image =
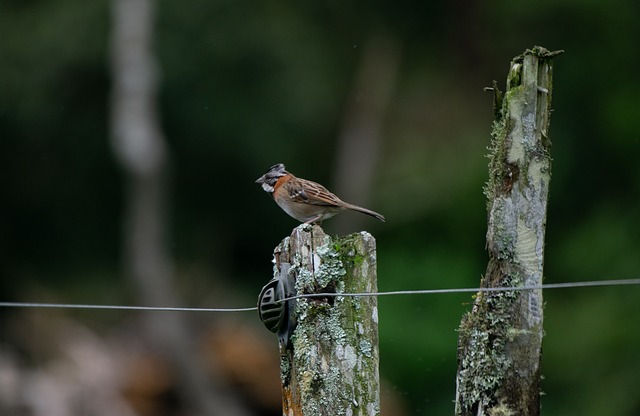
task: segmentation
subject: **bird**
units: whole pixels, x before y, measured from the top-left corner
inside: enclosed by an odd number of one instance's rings
[[[345,202],[318,183],[297,177],[285,170],[285,164],[279,163],[274,165],[263,175],[254,182],[261,184],[262,188],[273,197],[275,201],[288,215],[305,224],[320,223],[324,220],[330,218],[343,211],[347,210],[356,211],[373,217],[384,222],[386,218],[377,212]]]

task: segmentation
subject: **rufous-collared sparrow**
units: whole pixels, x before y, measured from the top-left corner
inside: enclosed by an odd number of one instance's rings
[[[344,202],[320,184],[297,177],[286,171],[284,164],[280,163],[271,167],[269,171],[256,180],[266,192],[272,195],[276,203],[290,216],[306,224],[318,222],[331,217],[345,210],[357,211],[374,217],[385,222],[384,216],[368,209]]]

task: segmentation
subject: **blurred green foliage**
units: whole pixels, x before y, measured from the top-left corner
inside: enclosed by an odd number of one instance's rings
[[[197,1],[186,2],[158,1],[156,48],[162,83],[160,102],[163,126],[171,151],[171,249],[181,270],[197,269],[215,281],[236,287],[250,302],[271,273],[271,249],[296,225],[252,182],[272,164],[283,161],[293,173],[331,185],[336,143],[364,45],[375,36],[383,35],[399,45],[401,60],[390,111],[385,116],[383,149],[370,201],[358,201],[386,215],[386,224],[366,223],[378,240],[379,284],[381,290],[477,286],[486,262],[483,243],[486,217],[482,186],[487,176],[485,156],[492,118],[491,97],[481,91],[495,78],[503,85],[510,59],[535,44],[567,52],[555,60],[554,109],[551,131],[554,163],[546,246],[547,282],[640,277],[640,165],[640,93],[638,41],[640,37],[640,3],[633,0],[599,1],[451,2],[381,1],[373,2]],[[44,289],[61,299],[92,303],[108,298],[116,302],[131,295],[120,274],[123,184],[109,144],[109,3],[103,0],[11,1],[0,2],[0,168],[2,172],[0,231],[0,289],[3,300],[31,301],[35,289]],[[546,293],[543,415],[639,415],[637,385],[640,372],[638,287],[550,291]],[[472,298],[458,295],[380,298],[381,371],[408,403],[409,414],[451,414],[453,410],[457,324]],[[180,285],[192,304],[202,301],[201,281],[190,282],[187,271]]]

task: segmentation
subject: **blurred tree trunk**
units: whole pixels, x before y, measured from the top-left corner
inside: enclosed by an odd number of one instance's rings
[[[399,45],[389,35],[376,35],[367,41],[363,48],[352,91],[347,98],[346,108],[337,144],[333,189],[338,196],[349,202],[368,207],[373,188],[373,182],[377,175],[377,168],[383,141],[383,129],[385,120],[395,87],[400,58]],[[340,235],[358,229],[366,217],[342,215],[336,217],[331,225]]]
[[[491,288],[541,285],[543,281],[543,253],[551,163],[550,142],[548,138],[552,85],[552,58],[558,53],[552,53],[543,48],[535,47],[512,61],[504,100],[495,86],[496,112],[489,168],[490,177],[485,190],[488,200],[489,219],[487,237],[487,248],[490,258],[486,274],[481,281],[481,287]],[[540,367],[543,330],[542,290],[478,292],[472,311],[463,318],[459,329],[458,370],[456,384],[456,415],[512,415],[527,416],[540,415]]]
[[[127,274],[132,278],[142,304],[152,306],[174,306],[179,304],[173,285],[174,266],[167,247],[166,206],[167,199],[168,151],[160,126],[156,104],[158,72],[152,51],[154,4],[153,0],[112,0],[111,57],[113,81],[112,100],[112,144],[116,157],[124,169],[127,188],[125,220],[125,265]],[[151,312],[146,316],[153,342],[173,364],[180,377],[180,385],[187,414],[206,415],[244,416],[249,414],[242,405],[215,374],[209,379],[198,362],[192,336],[183,315],[173,312]]]

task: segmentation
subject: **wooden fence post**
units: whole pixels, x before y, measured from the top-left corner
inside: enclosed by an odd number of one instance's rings
[[[488,219],[487,248],[489,255],[489,264],[480,286],[488,288],[541,285],[543,280],[543,252],[551,162],[548,132],[551,107],[552,77],[552,58],[561,52],[550,52],[540,47],[534,47],[512,61],[504,98],[494,85],[496,103],[496,118],[494,125],[489,168],[490,177],[485,190],[488,200]],[[543,331],[542,290],[478,292],[472,311],[463,318],[459,329],[458,368],[456,383],[456,415],[530,416],[540,414],[540,366]]]
[[[298,299],[291,311],[297,323],[288,347],[281,339],[281,374],[283,401],[283,416],[346,415],[376,416],[380,414],[378,323],[377,298],[373,297],[330,297]],[[275,274],[279,274],[282,266],[290,266],[289,272],[295,276],[295,294],[377,292],[375,239],[369,233],[363,232],[336,238],[328,237],[319,226],[300,225],[274,250]]]

